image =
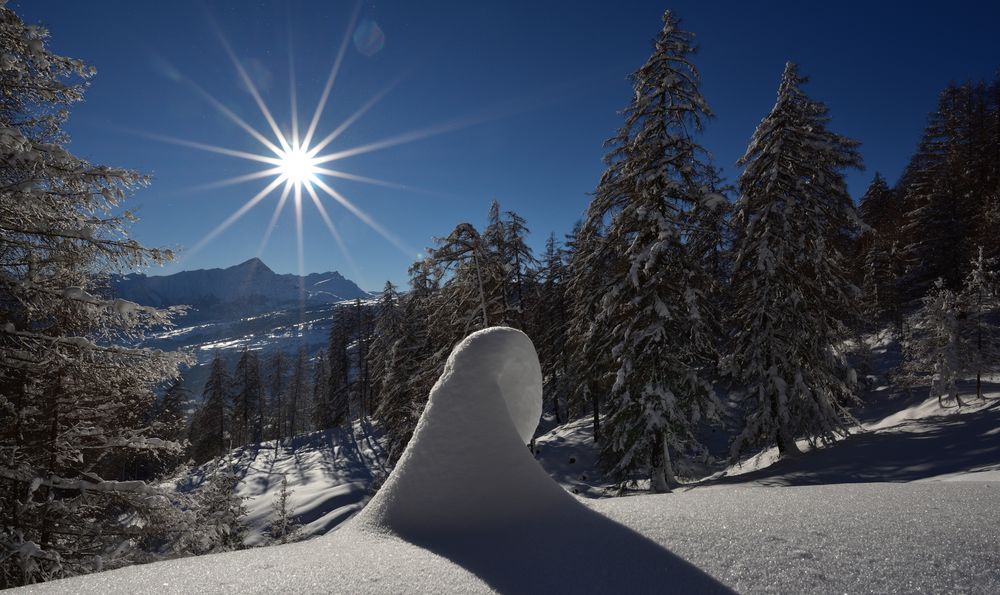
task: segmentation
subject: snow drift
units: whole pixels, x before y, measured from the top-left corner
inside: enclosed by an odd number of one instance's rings
[[[666,583],[688,591],[722,591],[727,589],[709,576],[643,536],[587,508],[551,479],[533,458],[527,446],[538,423],[542,405],[542,379],[538,359],[529,337],[517,330],[497,326],[473,334],[456,346],[431,394],[410,443],[386,484],[351,524],[353,530],[392,535],[429,550],[465,568],[500,592],[546,592],[576,589],[598,592],[660,590]]]
[[[108,593],[152,589],[162,592],[256,591],[274,589],[303,591],[368,592],[411,590],[442,590],[520,592],[585,591],[661,591],[665,584],[686,591],[727,591],[722,584],[642,535],[587,508],[547,476],[526,448],[541,414],[541,372],[533,345],[524,333],[510,328],[492,328],[475,333],[456,346],[434,388],[408,448],[380,491],[361,513],[336,532],[308,542],[135,567],[34,587],[79,592]]]

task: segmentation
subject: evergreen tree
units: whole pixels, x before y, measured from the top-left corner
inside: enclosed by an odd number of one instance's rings
[[[984,83],[949,85],[940,95],[937,108],[930,116],[916,152],[910,161],[899,184],[904,214],[902,234],[906,260],[906,270],[902,282],[904,298],[915,303],[938,277],[942,278],[948,288],[958,292],[980,245],[988,259],[1000,255],[1000,241],[995,229],[1000,216],[1000,135],[996,131],[1000,124],[1000,77],[989,86]]]
[[[348,349],[351,340],[350,331],[351,326],[345,308],[338,308],[335,312],[330,331],[327,354],[330,372],[328,384],[328,397],[325,404],[328,410],[325,414],[331,427],[340,426],[350,421],[349,400],[351,364]]]
[[[317,430],[323,430],[333,427],[331,411],[329,404],[329,383],[330,379],[329,360],[325,350],[321,350],[314,359],[313,368],[312,394],[310,416],[313,428]]]
[[[464,336],[476,330],[503,323],[506,311],[506,297],[503,286],[496,282],[499,276],[494,274],[491,265],[495,263],[486,241],[471,224],[461,223],[448,237],[438,239],[438,246],[431,253],[434,264],[446,272],[451,271],[452,275],[442,290],[448,297],[440,302],[448,308],[439,315],[440,321],[451,334]],[[499,232],[494,237],[503,246],[503,233]]]
[[[995,265],[984,257],[984,250],[980,247],[977,258],[973,260],[972,269],[966,278],[962,290],[957,299],[960,309],[962,351],[961,358],[965,369],[976,375],[976,396],[984,400],[982,390],[982,375],[993,373],[1000,369],[1000,329],[997,318],[999,304],[997,275],[993,270]]]
[[[858,211],[861,219],[867,227],[859,238],[856,258],[860,274],[854,275],[862,290],[862,312],[867,323],[876,325],[886,322],[899,323],[902,307],[898,293],[898,285],[903,263],[901,258],[900,233],[902,222],[902,213],[896,192],[891,189],[881,175],[877,173],[861,199]]]
[[[286,403],[285,398],[286,386],[285,382],[287,373],[287,361],[283,352],[275,351],[270,358],[269,367],[270,411],[267,436],[279,442],[283,436],[283,430],[285,426],[285,409]]]
[[[610,254],[600,230],[600,222],[592,222],[585,227],[578,223],[567,240],[569,256],[568,263],[567,293],[571,310],[568,347],[570,352],[568,374],[571,384],[569,391],[571,414],[589,410],[593,421],[592,429],[595,442],[601,440],[602,395],[607,393],[614,380],[614,362],[611,356],[611,343],[610,328],[602,321],[602,299],[608,292],[613,279],[607,273],[610,267]]]
[[[568,348],[569,319],[568,302],[566,294],[567,276],[564,251],[558,245],[553,233],[547,240],[542,263],[541,277],[536,314],[538,319],[533,325],[539,330],[533,334],[545,382],[543,395],[551,400],[551,408],[558,424],[565,421],[563,414],[569,391],[568,375],[570,366]]]
[[[512,289],[510,285],[508,272],[502,268],[510,252],[507,244],[508,234],[505,223],[502,219],[501,208],[497,200],[493,198],[488,212],[487,223],[481,238],[475,238],[478,244],[475,264],[477,276],[483,279],[484,291],[488,291],[491,297],[483,300],[496,305],[497,312],[493,316],[493,324],[508,324],[507,316],[510,312],[511,295]]]
[[[358,418],[362,419],[370,413],[371,378],[370,367],[370,337],[371,327],[370,314],[368,308],[362,305],[360,299],[356,299],[354,308],[356,345],[355,352],[355,363],[356,377],[353,386],[354,399],[357,404]]]
[[[440,302],[441,291],[440,282],[442,271],[429,258],[418,261],[410,269],[410,291],[400,298],[398,309],[398,324],[397,339],[389,346],[378,410],[374,413],[385,431],[389,460],[395,463],[407,445],[433,384],[440,375],[444,361],[442,353],[451,339],[452,326],[431,322],[436,312],[448,317],[447,310]]]
[[[904,360],[900,380],[903,385],[908,387],[929,383],[930,396],[937,397],[940,405],[944,406],[944,398],[954,399],[960,407],[964,404],[959,394],[958,383],[963,373],[961,357],[961,332],[957,297],[940,278],[922,300],[922,307],[908,317],[904,342]]]
[[[505,277],[503,284],[509,287],[506,300],[508,312],[505,318],[508,324],[513,325],[522,330],[526,329],[525,313],[529,306],[527,289],[532,269],[539,264],[527,242],[527,234],[531,232],[527,227],[525,219],[513,211],[507,211],[503,226],[504,240],[503,244],[504,252],[498,254],[502,265],[496,269]]]
[[[295,509],[288,503],[295,490],[289,490],[287,476],[283,475],[280,491],[274,497],[272,507],[274,519],[269,528],[270,537],[275,543],[283,544],[296,540],[299,526],[295,520]]]
[[[309,391],[308,380],[308,359],[304,347],[300,347],[297,353],[289,385],[288,400],[288,407],[286,415],[287,423],[287,431],[286,436],[292,440],[302,429],[300,418]]]
[[[245,498],[238,494],[240,479],[234,472],[230,460],[220,460],[204,484],[194,495],[195,508],[197,512],[197,520],[191,535],[186,537],[184,550],[189,553],[198,555],[243,549],[247,531],[246,520],[247,510],[243,502]]]
[[[252,443],[259,443],[262,438],[262,420],[259,416],[261,411],[261,401],[263,397],[263,387],[261,377],[259,359],[257,353],[244,347],[234,373],[235,384],[233,394],[234,401],[233,414],[234,444],[241,445]]]
[[[370,352],[372,392],[374,397],[373,410],[378,410],[386,385],[386,379],[392,364],[389,358],[392,345],[399,339],[400,335],[402,311],[400,307],[401,298],[396,286],[387,280],[376,309],[376,321],[374,327]]]
[[[187,439],[187,410],[190,404],[190,392],[183,384],[183,380],[178,378],[169,382],[163,394],[155,404],[150,412],[150,425],[152,436],[158,439],[183,444]],[[161,472],[172,470],[182,463],[184,453],[179,451],[171,453],[154,453],[157,462],[151,475],[154,476]]]
[[[694,52],[693,35],[680,29],[678,19],[668,10],[651,56],[631,77],[635,92],[633,102],[624,110],[625,124],[609,142],[613,148],[605,159],[607,166],[588,211],[587,227],[596,228],[608,221],[604,246],[609,250],[611,283],[598,318],[609,334],[616,370],[610,397],[601,458],[613,478],[622,483],[644,473],[654,491],[667,491],[673,478],[670,450],[680,453],[702,450],[693,430],[702,419],[717,417],[715,396],[704,374],[715,358],[704,294],[709,282],[705,264],[692,253],[692,239],[707,231],[698,227],[700,210],[715,202],[714,173],[702,148],[692,139],[712,113],[698,90],[699,74],[689,58]]]
[[[159,518],[170,501],[153,486],[122,475],[121,468],[107,463],[154,451],[169,457],[181,450],[177,442],[153,439],[148,420],[156,386],[177,376],[181,354],[123,346],[141,337],[145,330],[166,325],[179,310],[161,310],[103,297],[110,275],[170,260],[170,252],[146,248],[126,235],[134,215],[123,207],[127,195],[147,181],[136,172],[87,162],[67,151],[68,136],[63,129],[71,104],[81,100],[94,69],[80,61],[51,53],[46,28],[26,25],[10,8],[0,4],[0,301],[0,553],[0,588],[85,572],[104,564],[105,569],[126,563],[137,540],[160,529]]]
[[[231,444],[231,420],[227,411],[230,394],[231,380],[221,356],[217,353],[212,361],[208,378],[203,390],[202,405],[192,420],[190,441],[192,450],[191,455],[196,462],[201,462],[222,454],[228,451]]]
[[[795,439],[802,436],[812,442],[828,440],[846,432],[845,424],[852,419],[845,406],[855,401],[854,389],[839,347],[849,335],[843,320],[852,316],[857,290],[848,280],[839,239],[858,221],[847,189],[842,170],[861,165],[857,142],[829,131],[827,107],[805,95],[800,87],[806,81],[792,62],[786,65],[775,106],[756,129],[747,151],[738,163],[743,166],[735,217],[737,254],[732,289],[736,305],[731,373],[746,389],[744,427],[731,446],[734,458],[754,444],[775,443],[784,455],[798,452]]]

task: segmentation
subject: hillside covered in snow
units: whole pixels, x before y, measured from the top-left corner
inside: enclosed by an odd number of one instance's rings
[[[205,592],[504,592],[602,591],[759,592],[959,591],[989,593],[1000,589],[1000,450],[994,437],[1000,425],[1000,391],[991,391],[986,402],[963,411],[939,409],[935,399],[917,396],[873,401],[863,430],[831,446],[772,464],[766,453],[706,480],[668,494],[599,499],[579,498],[569,492],[601,496],[599,477],[579,478],[594,471],[585,425],[567,424],[536,438],[537,462],[523,445],[534,431],[541,409],[541,378],[530,342],[518,330],[494,329],[474,334],[452,353],[407,450],[393,472],[385,477],[379,438],[371,428],[312,434],[283,447],[265,444],[252,451],[236,451],[232,459],[242,473],[240,493],[248,498],[249,544],[260,543],[281,476],[287,478],[299,523],[310,538],[306,542],[156,563],[28,587],[25,592],[131,593],[138,589],[168,593]],[[374,479],[386,482],[375,492]]]

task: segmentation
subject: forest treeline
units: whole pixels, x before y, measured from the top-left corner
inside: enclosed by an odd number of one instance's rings
[[[544,408],[555,423],[588,416],[607,476],[620,487],[645,481],[653,491],[669,491],[687,462],[709,458],[703,438],[706,426],[730,426],[730,459],[773,445],[791,457],[802,442],[830,442],[851,428],[860,380],[848,356],[863,350],[862,334],[888,330],[901,337],[907,357],[897,376],[901,386],[930,386],[932,395],[961,402],[957,381],[997,370],[996,259],[1000,254],[1000,80],[952,84],[942,92],[910,163],[894,186],[877,174],[857,205],[847,191],[845,171],[863,166],[858,142],[835,132],[826,106],[805,92],[806,78],[792,62],[781,72],[776,101],[748,141],[737,181],[726,182],[698,139],[714,114],[700,90],[693,37],[668,10],[647,61],[629,77],[634,91],[607,146],[606,168],[581,219],[566,238],[550,236],[541,255],[529,248],[527,221],[493,202],[483,228],[461,222],[410,267],[408,288],[387,283],[378,300],[337,308],[327,348],[319,354],[242,352],[234,367],[216,357],[194,415],[179,375],[189,356],[132,346],[147,330],[169,326],[184,308],[155,309],[116,299],[107,292],[110,275],[171,259],[170,252],[144,247],[126,235],[133,217],[122,202],[148,180],[136,172],[90,163],[67,152],[63,123],[94,71],[80,61],[52,54],[44,28],[25,25],[9,7],[0,10],[0,297],[0,588],[166,557],[239,547],[241,505],[231,492],[237,477],[221,471],[196,495],[165,488],[159,481],[191,459],[198,463],[242,446],[373,418],[384,433],[391,460],[399,459],[453,345],[475,330],[501,324],[525,330],[536,346],[544,377]]]

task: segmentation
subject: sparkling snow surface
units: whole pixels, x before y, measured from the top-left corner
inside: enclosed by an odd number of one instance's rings
[[[361,593],[438,592],[720,592],[730,588],[742,592],[1000,592],[1000,483],[965,481],[905,483],[861,483],[784,487],[713,486],[670,494],[581,501],[560,488],[541,468],[523,444],[537,423],[540,409],[540,376],[533,348],[525,335],[510,329],[490,329],[471,336],[455,349],[422,417],[409,448],[386,483],[363,511],[332,533],[299,543],[149,564],[29,587],[26,592],[122,593],[319,592]]]

